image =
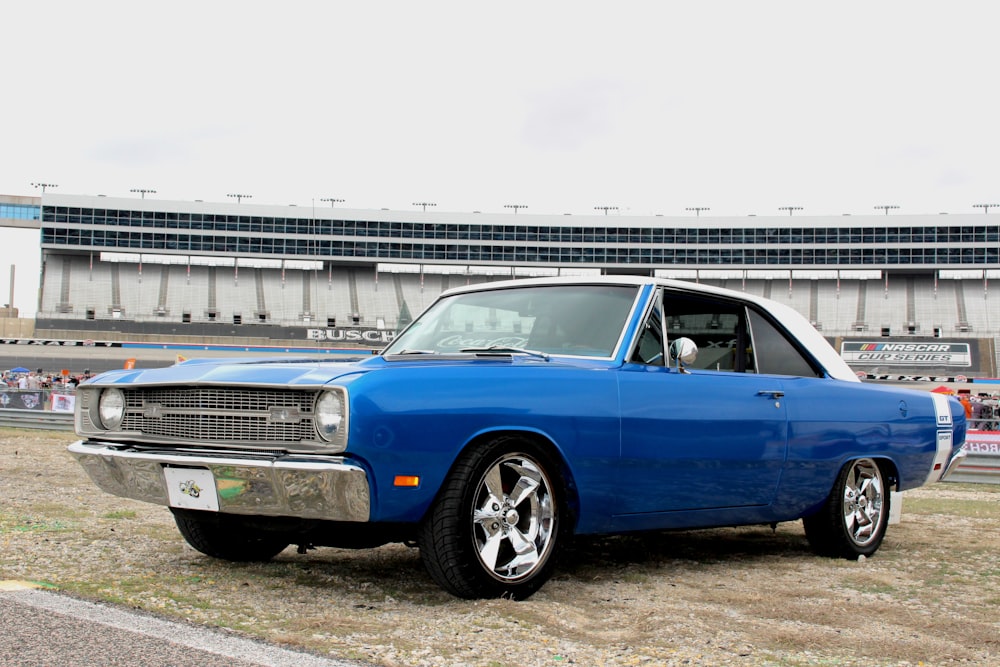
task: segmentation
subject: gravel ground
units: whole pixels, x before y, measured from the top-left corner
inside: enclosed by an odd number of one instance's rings
[[[853,562],[815,557],[808,549],[800,523],[756,527],[581,540],[567,551],[554,578],[528,601],[462,601],[445,594],[430,581],[415,550],[399,545],[359,551],[320,549],[301,555],[289,548],[270,563],[247,565],[214,561],[183,543],[166,508],[113,497],[97,491],[66,450],[69,434],[0,429],[0,580],[39,581],[82,598],[108,601],[203,625],[227,628],[272,642],[387,666],[691,665],[996,665],[1000,656],[1000,487],[942,484],[905,493],[902,523],[891,526],[883,548],[872,558]]]

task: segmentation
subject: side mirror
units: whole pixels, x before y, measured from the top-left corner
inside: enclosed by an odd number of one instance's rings
[[[674,340],[670,343],[669,350],[670,360],[676,362],[678,371],[682,372],[686,372],[683,367],[693,363],[697,359],[698,347],[690,338],[682,337]]]

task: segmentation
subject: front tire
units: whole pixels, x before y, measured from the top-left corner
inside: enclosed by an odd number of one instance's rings
[[[268,561],[287,547],[291,543],[280,535],[256,532],[242,522],[238,517],[221,513],[171,508],[179,531],[189,545],[203,554],[220,559],[237,562],[255,562]]]
[[[874,554],[882,543],[887,526],[890,506],[890,495],[885,486],[885,479],[878,465],[874,460],[865,458],[849,462],[841,471],[828,499],[820,511],[803,519],[806,536],[813,550],[822,555],[851,559]]]
[[[455,464],[420,529],[419,542],[421,557],[432,578],[448,592],[466,599],[505,597],[524,600],[539,589],[551,575],[560,531],[560,520],[564,504],[562,487],[556,485],[556,465],[543,451],[526,440],[516,437],[502,437],[483,447],[473,449]]]

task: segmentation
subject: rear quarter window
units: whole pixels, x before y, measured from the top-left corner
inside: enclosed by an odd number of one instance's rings
[[[747,314],[751,332],[754,360],[757,372],[763,374],[783,375],[805,377],[820,377],[821,374],[815,364],[803,354],[797,346],[780,330],[761,314],[749,308]]]

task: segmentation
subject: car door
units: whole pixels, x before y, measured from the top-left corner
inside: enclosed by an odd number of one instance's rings
[[[766,506],[774,499],[787,455],[788,428],[784,397],[783,375],[757,373],[749,314],[742,303],[710,297],[665,293],[661,305],[649,313],[639,351],[620,373],[621,427],[622,432],[617,517],[632,515],[654,522],[655,513]],[[658,365],[656,331],[669,341],[682,336],[693,339],[699,346],[698,359],[684,370],[670,364]]]

